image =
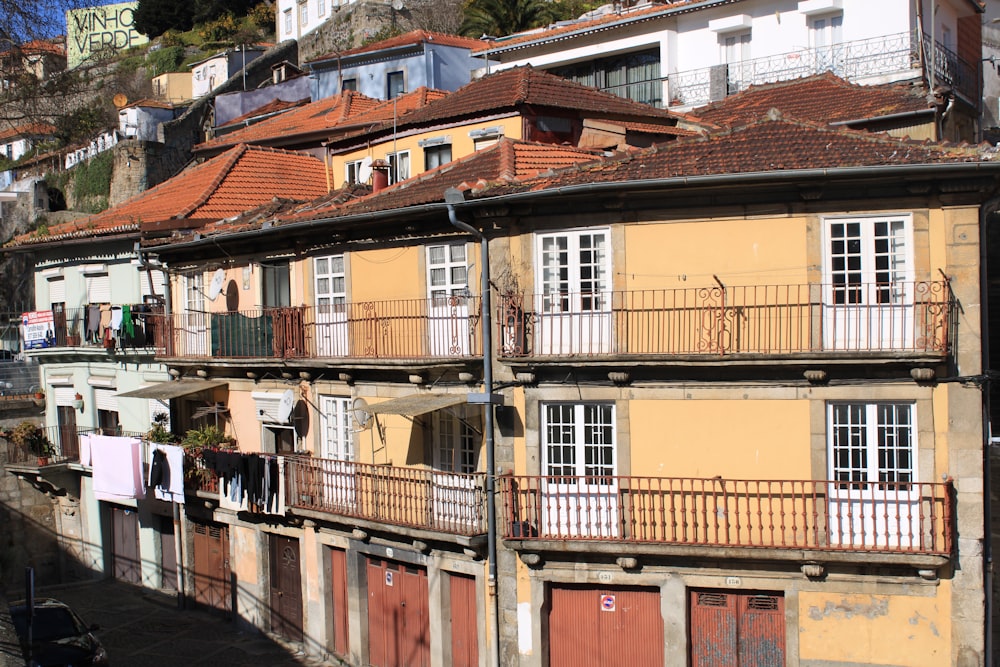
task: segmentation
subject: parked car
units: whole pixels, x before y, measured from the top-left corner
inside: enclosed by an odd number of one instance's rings
[[[107,653],[94,633],[100,629],[97,625],[87,626],[68,605],[53,599],[43,598],[35,601],[35,612],[32,624],[31,664],[40,667],[104,667],[109,665]],[[21,642],[27,660],[28,656],[28,610],[24,601],[11,605],[10,610],[13,624]]]

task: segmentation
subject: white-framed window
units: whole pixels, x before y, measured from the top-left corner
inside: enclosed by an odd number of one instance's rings
[[[811,18],[809,23],[811,46],[816,49],[824,49],[834,45],[839,44],[843,41],[842,31],[843,19],[843,14],[833,14]]]
[[[284,30],[285,34],[291,34],[293,26],[292,21],[292,11],[290,8],[283,11],[283,20]]]
[[[323,17],[326,13],[326,0],[317,0],[317,17]]]
[[[390,153],[385,156],[389,166],[389,172],[388,177],[390,185],[400,181],[407,180],[410,176],[410,151],[401,151],[397,153]]]
[[[301,2],[299,6],[299,21],[301,27],[305,27],[308,23],[309,14],[308,13],[308,2]]]
[[[386,73],[386,99],[390,100],[404,93],[405,91],[405,79],[403,71],[394,71]]]
[[[351,399],[345,397],[322,395],[320,399],[321,419],[321,458],[345,461],[353,461],[355,457],[353,442],[353,430],[351,420]]]
[[[346,300],[346,276],[344,255],[341,254],[314,258],[315,294],[315,304],[323,312],[331,312],[338,309],[342,310]]]
[[[424,148],[425,166],[425,170],[430,170],[448,163],[452,161],[452,148],[451,144],[442,144],[433,146],[427,146]]]
[[[852,218],[829,218],[825,219],[826,247],[826,279],[832,290],[832,304],[884,304],[903,302],[907,282],[913,281],[912,232],[912,217],[908,213],[895,215]]]
[[[438,471],[465,474],[476,472],[478,443],[481,436],[481,409],[461,405],[450,409],[436,411],[434,426],[437,446],[435,450],[435,467]]]
[[[539,235],[537,239],[538,265],[541,269],[539,291],[543,297],[543,308],[546,312],[597,311],[605,309],[610,287],[611,261],[609,231],[605,229],[570,231]],[[574,309],[571,295],[579,295],[579,301]]]
[[[744,62],[750,59],[751,32],[748,30],[744,31],[729,32],[720,34],[719,38],[721,49],[722,62],[730,65]]]
[[[828,408],[829,477],[842,489],[863,489],[867,488],[892,489],[917,481],[915,434],[916,429],[913,403],[903,402],[858,402],[854,403],[829,403]]]
[[[264,422],[262,426],[261,448],[264,453],[283,454],[291,454],[296,450],[297,437],[294,425],[288,425]]]
[[[543,475],[555,478],[553,482],[568,484],[584,483],[590,485],[612,484],[617,471],[615,409],[614,403],[547,403],[542,405]],[[579,480],[569,478],[585,478]]]
[[[345,184],[354,184],[361,183],[360,177],[362,162],[361,160],[355,160],[353,161],[349,161],[345,163]]]
[[[468,296],[468,271],[466,247],[464,243],[427,245],[427,273],[428,295],[433,301],[442,300],[452,296]]]

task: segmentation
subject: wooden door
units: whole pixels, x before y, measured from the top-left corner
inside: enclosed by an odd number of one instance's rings
[[[212,608],[227,611],[232,611],[230,588],[231,569],[230,571],[228,527],[222,525],[194,523],[194,538],[193,542],[194,562],[193,583],[195,603]]]
[[[691,667],[779,667],[785,664],[785,629],[783,595],[771,593],[737,592],[713,590],[692,590],[690,596],[690,637]]]
[[[110,507],[111,514],[112,540],[112,565],[113,577],[118,580],[136,584],[141,583],[141,563],[139,555],[138,528],[138,516],[134,508]]]
[[[344,658],[348,657],[349,647],[347,564],[346,551],[342,549],[330,548],[332,607],[331,611],[332,627],[332,649],[335,654]]]
[[[369,662],[373,667],[430,667],[428,592],[427,571],[423,568],[369,557],[367,573],[368,582]]]
[[[549,667],[578,667],[582,665],[628,665],[632,667],[662,667],[664,663],[664,633],[659,590],[655,588],[563,586],[554,585],[549,591],[550,605],[548,635]]]
[[[452,573],[449,575],[450,585],[451,641],[452,667],[479,667],[478,649],[478,617],[476,599],[476,581],[474,577]]]
[[[280,635],[294,641],[302,641],[303,637],[300,548],[298,539],[273,534],[269,536],[270,556],[270,572],[271,630]]]

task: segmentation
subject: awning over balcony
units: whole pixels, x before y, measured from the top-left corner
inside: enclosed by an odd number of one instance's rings
[[[462,394],[420,393],[422,394],[413,394],[385,401],[368,407],[367,411],[373,414],[389,414],[409,416],[414,417],[438,410],[466,403],[468,395]]]
[[[151,385],[134,390],[117,394],[119,398],[126,397],[162,400],[168,400],[205,390],[229,385],[227,381],[221,380],[207,380],[187,378],[178,380],[159,383]]]

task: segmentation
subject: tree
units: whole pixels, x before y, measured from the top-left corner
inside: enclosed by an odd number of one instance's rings
[[[463,21],[459,31],[463,35],[476,38],[486,35],[491,36],[503,36],[525,31],[550,24],[555,18],[553,4],[545,0],[471,0],[465,8]]]

